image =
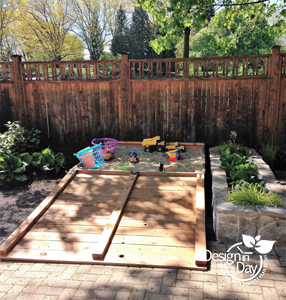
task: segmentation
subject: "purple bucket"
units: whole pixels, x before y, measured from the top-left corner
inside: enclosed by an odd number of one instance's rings
[[[91,143],[94,145],[100,144],[101,143],[102,148],[103,152],[106,151],[107,151],[112,154],[111,158],[114,158],[115,156],[116,149],[118,142],[117,140],[109,138],[101,138],[97,139],[93,139]]]

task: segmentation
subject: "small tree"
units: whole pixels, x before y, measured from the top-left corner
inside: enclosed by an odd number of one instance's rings
[[[125,10],[124,10],[121,5],[120,8],[117,13],[116,18],[116,26],[111,43],[110,51],[112,52],[114,56],[115,56],[123,52],[127,52],[129,51],[128,38],[128,27],[126,15]]]

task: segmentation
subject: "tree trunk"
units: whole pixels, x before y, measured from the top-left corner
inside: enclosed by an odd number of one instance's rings
[[[190,31],[190,27],[186,27],[184,30],[184,58],[189,58],[189,41]]]

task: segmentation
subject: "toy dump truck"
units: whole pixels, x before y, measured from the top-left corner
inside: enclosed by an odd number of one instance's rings
[[[144,146],[144,151],[147,152],[151,152],[155,150],[159,151],[157,152],[162,152],[166,150],[177,150],[179,149],[183,151],[185,150],[185,147],[183,146],[179,146],[178,142],[172,143],[167,143],[164,141],[160,141],[160,136],[156,136],[156,137],[148,139],[144,139],[142,143],[142,146]]]

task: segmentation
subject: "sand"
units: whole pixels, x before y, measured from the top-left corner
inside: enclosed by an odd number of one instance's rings
[[[118,167],[123,166],[129,166],[131,171],[143,171],[158,172],[160,163],[161,163],[166,167],[175,167],[178,169],[172,170],[166,170],[169,172],[196,172],[200,173],[204,172],[205,157],[203,149],[200,149],[196,151],[190,149],[186,149],[185,152],[181,152],[181,159],[175,162],[169,162],[169,158],[167,155],[162,157],[162,153],[156,151],[149,153],[144,152],[144,148],[138,147],[122,146],[118,146],[115,154],[115,158],[108,161],[105,161],[103,165],[95,169],[98,170],[118,170]],[[129,154],[133,149],[136,154],[139,161],[136,163],[131,163]]]

